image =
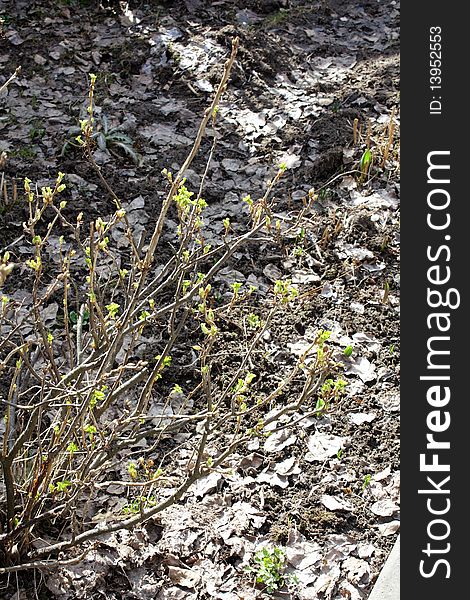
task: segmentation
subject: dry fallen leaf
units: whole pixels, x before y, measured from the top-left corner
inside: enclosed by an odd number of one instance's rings
[[[342,510],[343,511],[349,511],[353,510],[352,504],[337,496],[333,496],[325,494],[321,498],[321,503],[328,509],[332,511]]]
[[[366,357],[360,357],[358,358],[345,360],[345,374],[358,375],[363,382],[367,382],[376,379],[375,365],[370,362]]]
[[[376,526],[381,536],[388,536],[392,535],[397,532],[400,528],[400,521],[391,521],[391,522],[380,524]]]
[[[262,483],[269,483],[273,487],[277,486],[283,489],[287,488],[289,486],[289,482],[287,477],[283,475],[280,475],[274,472],[270,471],[270,472],[261,473],[256,479],[257,482]]]
[[[398,506],[391,500],[387,499],[383,499],[374,503],[370,508],[370,509],[375,515],[385,517],[391,516],[399,510]]]
[[[337,454],[340,449],[344,448],[346,439],[342,437],[317,432],[308,439],[308,448],[309,452],[306,454],[305,459],[310,462],[317,461],[323,461]]]
[[[265,442],[264,447],[265,452],[278,452],[282,450],[282,449],[295,443],[297,438],[293,435],[291,435],[290,431],[286,429],[274,433],[267,438]]]
[[[370,568],[368,563],[364,560],[356,558],[357,557],[350,556],[343,562],[342,567],[346,572],[348,580],[354,583],[367,583],[369,579],[370,575]]]
[[[208,475],[200,479],[195,483],[193,488],[193,492],[196,497],[202,497],[208,493],[215,490],[219,482],[222,478],[221,473],[213,472]]]
[[[172,566],[168,566],[169,576],[173,583],[188,588],[193,588],[199,583],[200,579],[200,574],[190,569],[185,569]]]
[[[373,421],[376,417],[376,413],[351,413],[349,416],[349,421],[355,425],[361,426],[364,423],[369,423]]]

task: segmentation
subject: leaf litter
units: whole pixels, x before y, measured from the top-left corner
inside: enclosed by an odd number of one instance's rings
[[[11,17],[0,53],[0,83],[21,59],[24,74],[1,97],[0,150],[9,153],[6,174],[12,178],[25,176],[32,155],[36,171],[46,177],[60,167],[66,172],[73,203],[104,215],[103,206],[90,207],[85,198],[97,195],[97,183],[74,158],[59,159],[65,129],[76,124],[84,74],[95,71],[111,74],[101,95],[104,110],[134,136],[145,159],[140,171],[103,153],[98,157],[113,180],[124,171],[126,183],[121,190],[131,222],[139,236],[155,218],[155,191],[161,187],[160,168],[173,167],[191,142],[207,94],[211,94],[230,34],[223,30],[228,21],[241,37],[244,50],[221,111],[220,144],[210,168],[207,193],[211,200],[207,237],[219,234],[221,216],[243,225],[237,202],[246,193],[259,194],[273,169],[269,156],[289,167],[284,192],[286,217],[290,202],[301,202],[312,187],[323,187],[306,248],[269,260],[245,251],[219,275],[220,286],[236,282],[257,285],[260,299],[273,281],[287,276],[309,295],[301,311],[270,327],[266,347],[277,370],[293,354],[300,356],[313,344],[317,330],[332,328],[331,344],[348,380],[344,399],[324,417],[309,416],[301,423],[279,430],[194,486],[185,501],[135,532],[117,532],[94,546],[81,564],[62,568],[44,578],[52,598],[86,598],[100,590],[133,598],[215,598],[235,600],[267,596],[244,572],[260,543],[277,543],[285,548],[288,570],[300,580],[300,599],[366,598],[399,528],[397,313],[391,304],[381,304],[383,282],[397,274],[399,188],[395,171],[388,182],[361,183],[353,173],[326,185],[344,167],[354,167],[360,149],[353,147],[353,118],[380,134],[397,102],[397,71],[398,10],[396,6],[320,7],[313,12],[308,3],[295,0],[286,12],[282,3],[248,3],[232,17],[228,3],[185,2],[187,13],[177,8],[155,20],[142,6],[119,14],[108,10],[94,15],[72,5],[44,15],[44,3],[34,2],[28,20],[25,12],[32,4],[21,0],[8,6]],[[21,235],[21,220],[9,219],[2,247]],[[112,487],[102,498],[109,508],[124,501]],[[169,415],[175,409],[156,402],[154,416]],[[59,307],[51,304],[45,316],[52,327]],[[342,220],[332,239],[331,223],[335,212]],[[16,289],[17,298],[24,298],[26,315],[29,289]],[[386,81],[381,71],[388,65],[395,76]],[[164,230],[169,239],[175,235],[176,224]],[[351,343],[353,355],[345,358],[341,352]],[[127,246],[121,229],[114,242]],[[51,261],[59,241],[50,240]],[[17,251],[26,255],[31,249],[20,244]],[[47,50],[43,46],[44,35],[52,36]],[[354,514],[357,525],[341,519]],[[365,475],[371,482],[362,490]],[[275,527],[282,532],[273,540]]]

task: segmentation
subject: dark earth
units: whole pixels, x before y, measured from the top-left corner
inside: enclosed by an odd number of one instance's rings
[[[113,211],[113,203],[77,147],[64,147],[70,128],[76,126],[86,99],[89,72],[97,74],[96,102],[113,127],[119,124],[132,140],[135,159],[121,147],[97,152],[96,159],[117,195],[129,203],[138,199],[134,225],[142,232],[154,225],[165,190],[162,168],[177,170],[182,164],[236,35],[240,40],[239,53],[220,110],[219,138],[204,192],[215,223],[227,214],[241,228],[247,219],[238,201],[247,193],[256,198],[282,161],[289,168],[274,193],[279,211],[297,210],[311,188],[318,195],[301,238],[283,240],[279,247],[250,246],[236,255],[216,279],[221,294],[228,291],[228,283],[242,279],[259,287],[252,304],[262,311],[267,288],[279,277],[290,277],[299,289],[299,298],[271,323],[264,352],[255,357],[258,389],[269,389],[320,330],[332,331],[328,343],[338,358],[337,373],[348,382],[343,395],[321,416],[314,416],[286,428],[287,434],[269,447],[256,444],[235,456],[233,472],[187,495],[181,504],[134,532],[124,532],[104,541],[81,563],[53,572],[37,571],[1,576],[1,599],[60,598],[250,599],[272,597],[245,567],[259,544],[281,547],[285,550],[287,571],[299,579],[297,590],[284,587],[273,596],[281,598],[352,600],[367,598],[399,531],[399,16],[398,3],[284,0],[145,2],[0,0],[3,33],[0,39],[0,87],[21,64],[21,74],[0,96],[0,252],[8,250],[16,266],[1,292],[19,298],[31,291],[24,264],[30,250],[22,233],[27,211],[21,193],[24,176],[44,186],[61,171],[66,174],[68,215],[84,212],[86,223]],[[236,369],[241,323],[236,313],[222,326],[223,340],[215,375],[221,387]],[[189,184],[198,187],[210,144],[207,140],[187,175]],[[316,460],[311,439],[317,436],[338,437],[340,445]],[[190,353],[182,347],[174,355],[180,359],[181,378],[191,379]],[[164,235],[170,249],[177,214],[171,211]],[[195,579],[176,580],[173,567],[190,571]],[[365,169],[361,161],[369,147],[373,162]],[[286,402],[302,385],[298,380],[286,394]],[[228,521],[237,536],[220,533]]]

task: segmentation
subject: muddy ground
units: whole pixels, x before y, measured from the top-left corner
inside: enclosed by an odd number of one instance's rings
[[[230,83],[220,107],[219,138],[204,190],[210,209],[207,238],[217,235],[224,215],[241,228],[247,219],[240,202],[242,195],[259,196],[281,161],[289,167],[275,193],[279,211],[296,211],[312,188],[318,194],[301,239],[287,240],[277,248],[249,248],[240,252],[217,279],[222,294],[227,283],[242,280],[258,287],[255,304],[262,307],[268,287],[279,277],[289,277],[299,288],[299,299],[272,323],[256,373],[266,387],[314,339],[318,329],[332,331],[329,342],[340,357],[342,378],[348,382],[344,394],[324,416],[309,418],[285,430],[287,434],[246,449],[236,457],[233,471],[191,491],[183,502],[137,532],[117,534],[102,543],[83,563],[52,573],[23,574],[2,580],[1,598],[220,599],[229,600],[270,597],[245,568],[260,543],[285,549],[287,570],[298,578],[297,590],[280,589],[277,597],[308,599],[367,598],[399,529],[399,14],[397,3],[286,0],[142,2],[0,0],[4,36],[0,38],[0,86],[20,64],[21,74],[0,97],[0,168],[4,188],[0,202],[0,249],[21,266],[30,250],[24,239],[22,224],[27,215],[20,189],[25,175],[44,186],[60,171],[65,172],[70,215],[83,211],[87,221],[112,213],[113,203],[76,147],[64,147],[69,129],[76,126],[85,102],[90,71],[97,74],[96,100],[99,112],[131,138],[133,154],[117,147],[97,151],[96,158],[117,195],[133,207],[135,229],[142,233],[154,224],[165,189],[161,169],[179,169],[218,81],[233,38],[240,37],[240,48]],[[229,376],[237,349],[237,325],[226,323],[217,374],[222,381]],[[17,267],[2,291],[18,298],[29,293],[26,267]],[[189,185],[198,187],[210,142],[206,141],[188,176]],[[169,245],[173,241],[176,216],[171,212],[164,232]],[[367,147],[373,163],[363,166]]]

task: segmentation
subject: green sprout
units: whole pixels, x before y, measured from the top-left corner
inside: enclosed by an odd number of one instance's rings
[[[190,207],[192,203],[191,199],[194,193],[188,190],[184,184],[186,180],[183,180],[178,189],[178,191],[173,198],[179,209],[186,211]]]
[[[367,174],[370,168],[372,160],[372,154],[371,149],[367,148],[362,155],[359,165],[361,173],[361,178],[364,178]]]
[[[362,490],[363,492],[367,488],[370,483],[371,479],[371,475],[370,474],[366,474],[363,479]]]
[[[178,209],[178,213],[180,220],[183,220],[190,214],[191,210],[195,212],[194,226],[196,230],[200,230],[204,223],[201,217],[201,214],[208,205],[205,199],[198,196],[194,198],[194,192],[189,191],[185,184],[187,179],[183,179],[178,188],[177,192],[173,197]],[[182,230],[180,225],[177,232],[181,235]]]
[[[95,407],[97,403],[102,403],[105,398],[105,393],[107,389],[107,386],[102,386],[101,389],[96,389],[92,391],[89,405],[91,409]]]
[[[276,280],[274,287],[274,294],[281,302],[281,304],[287,304],[293,300],[298,296],[298,292],[297,288],[292,285],[290,278],[285,280]]]
[[[64,156],[68,150],[72,147],[82,146],[84,142],[82,135],[86,135],[87,128],[89,128],[90,134],[89,138],[95,142],[100,150],[109,154],[115,157],[120,157],[119,152],[128,156],[136,165],[141,166],[143,159],[134,149],[132,139],[126,134],[121,131],[120,126],[111,127],[107,116],[104,114],[96,118],[96,124],[94,117],[89,117],[79,120],[80,127],[73,127],[68,130],[68,136],[61,150],[61,156]]]
[[[84,432],[89,435],[90,441],[93,441],[94,436],[97,432],[97,428],[93,425],[90,424],[84,427]]]
[[[68,488],[71,484],[71,482],[67,480],[62,481],[56,483],[56,490],[59,492],[66,492]]]
[[[156,498],[152,495],[153,496],[140,496],[136,498],[129,503],[123,506],[121,510],[125,514],[137,514],[143,510],[156,506],[157,502]]]
[[[162,362],[155,377],[155,381],[160,380],[162,377],[162,371],[166,368],[170,366],[172,361],[172,357],[168,355],[164,357]],[[161,359],[161,355],[157,355],[156,354],[155,359],[158,363]]]
[[[298,580],[294,575],[285,575],[286,563],[286,557],[285,552],[279,547],[275,546],[272,548],[264,547],[257,551],[253,558],[254,566],[249,566],[246,571],[253,572],[257,583],[262,584],[266,587],[266,591],[271,594],[289,584],[297,584]]]
[[[118,311],[120,307],[119,304],[113,302],[105,306],[106,310],[107,308],[109,318],[115,320],[117,316]]]
[[[323,361],[325,357],[325,344],[331,335],[332,331],[323,330],[319,330],[317,337],[317,357],[319,362]]]
[[[315,408],[317,418],[318,417],[328,410],[331,402],[338,399],[344,392],[347,382],[340,378],[339,377],[336,381],[328,377],[320,389]]]
[[[132,462],[128,465],[127,469],[130,476],[132,480],[136,480],[138,477],[138,473],[136,464]]]
[[[170,355],[166,355],[163,359],[163,361],[161,367],[163,368],[171,366],[172,358]],[[157,355],[156,354],[155,359],[157,362],[160,361],[161,357],[161,355]]]
[[[78,446],[73,442],[71,442],[67,447],[66,451],[72,456],[73,456],[73,454],[79,450]]]
[[[208,336],[209,337],[213,337],[217,334],[218,330],[217,326],[215,324],[211,324],[209,328],[206,324],[207,323],[201,323],[200,327],[204,334]]]
[[[247,318],[248,326],[253,329],[258,329],[261,325],[261,320],[258,315],[254,314],[255,313],[250,313]]]
[[[39,256],[35,258],[37,259],[30,259],[26,261],[26,263],[30,268],[36,272],[39,272],[41,268],[42,264],[40,257]]]
[[[52,493],[66,493],[71,484],[71,482],[67,480],[63,480],[65,481],[60,481],[58,482],[54,485],[53,483],[49,484],[49,492]]]
[[[79,316],[77,312],[75,311],[70,311],[69,316],[70,321],[75,325],[78,321]],[[90,315],[88,310],[86,308],[83,313],[82,325],[88,324]]]
[[[238,404],[241,410],[243,411],[247,409],[246,398],[246,394],[248,391],[250,385],[256,376],[254,373],[248,372],[244,378],[238,378],[237,383],[232,390],[235,400]]]
[[[243,284],[239,282],[235,282],[229,285],[233,289],[234,295],[234,297],[237,297],[240,290],[243,285]]]

